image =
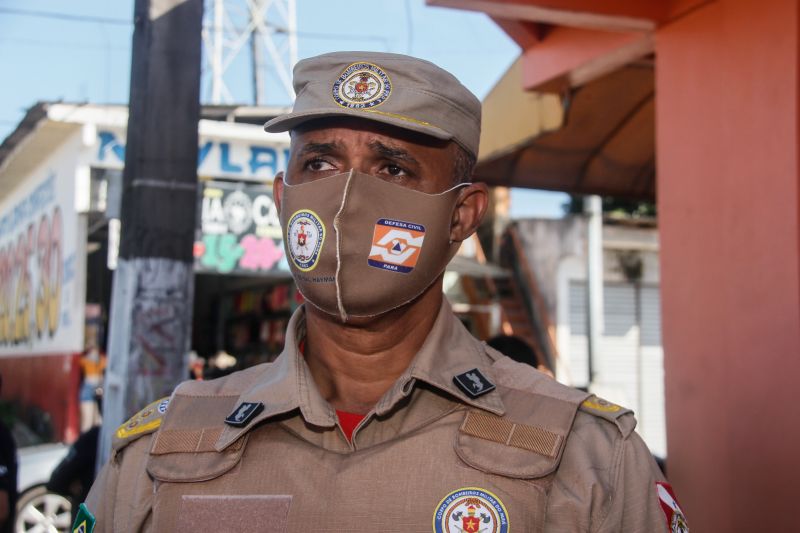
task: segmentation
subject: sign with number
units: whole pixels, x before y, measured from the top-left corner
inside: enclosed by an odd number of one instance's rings
[[[77,256],[77,237],[78,217],[74,208],[74,174],[50,169],[39,176],[33,175],[0,203],[0,355],[26,355],[80,351],[82,347],[84,296],[79,289],[84,276],[82,259]],[[76,261],[81,265],[79,273]]]

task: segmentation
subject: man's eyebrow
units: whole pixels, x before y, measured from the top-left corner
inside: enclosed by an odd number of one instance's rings
[[[402,160],[414,164],[419,165],[418,161],[407,151],[402,149],[389,146],[378,141],[373,141],[369,143],[369,147],[383,156],[386,157]]]
[[[311,154],[329,154],[335,152],[339,147],[339,143],[334,142],[326,143],[317,143],[311,142],[304,145],[297,154],[301,157]]]

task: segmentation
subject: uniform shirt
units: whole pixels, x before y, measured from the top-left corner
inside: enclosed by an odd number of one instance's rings
[[[291,317],[285,350],[275,362],[254,367],[214,381],[184,383],[174,392],[163,420],[154,403],[118,430],[111,459],[100,474],[86,502],[96,517],[96,531],[129,531],[414,532],[418,531],[502,533],[509,532],[667,532],[668,511],[663,510],[665,494],[673,495],[643,442],[633,430],[635,421],[631,412],[560,384],[476,341],[444,304],[425,343],[407,369],[354,430],[350,441],[344,436],[334,409],[320,394],[296,343],[305,333],[302,307]]]

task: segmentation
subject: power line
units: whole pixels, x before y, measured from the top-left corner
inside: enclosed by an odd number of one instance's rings
[[[125,46],[121,45],[106,45],[89,43],[47,40],[17,38],[9,39],[0,37],[0,44],[9,44],[20,45],[39,46],[51,48],[54,47],[78,49],[97,50],[130,51],[130,45]]]
[[[84,15],[76,15],[68,13],[19,9],[0,7],[0,13],[75,22],[109,24],[129,26],[132,25],[132,20],[126,19],[103,17],[99,17]],[[327,40],[350,40],[373,41],[382,43],[387,50],[389,48],[388,41],[385,37],[374,35],[361,35],[322,33],[295,31],[294,34],[299,37]],[[266,23],[277,33],[289,34],[288,30],[282,27]],[[204,29],[208,31],[216,31],[213,27],[204,25]]]
[[[51,19],[78,22],[110,24],[130,26],[133,22],[129,19],[124,19],[83,15],[76,15],[68,13],[64,13],[44,11],[19,9],[0,7],[0,13]]]

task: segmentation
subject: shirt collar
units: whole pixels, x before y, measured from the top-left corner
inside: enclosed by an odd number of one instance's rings
[[[314,382],[309,369],[298,347],[298,340],[305,336],[305,315],[302,306],[295,311],[287,325],[284,350],[272,364],[265,365],[262,374],[253,385],[240,394],[236,406],[246,402],[263,404],[263,410],[243,427],[226,426],[216,444],[217,450],[223,450],[260,421],[299,409],[303,417],[308,423],[321,427],[334,427],[336,422],[335,411],[319,392]]]
[[[487,356],[482,344],[474,338],[454,315],[448,301],[444,299],[431,331],[416,356],[403,374],[376,404],[375,413],[380,416],[388,413],[403,399],[409,395],[417,381],[421,381],[468,405],[500,415],[504,414],[505,410],[499,393],[495,390],[473,399],[456,386],[453,380],[454,376],[477,368],[490,382],[495,383],[492,367],[492,359]],[[284,350],[272,364],[266,365],[260,377],[239,396],[237,405],[247,402],[264,404],[263,410],[244,427],[226,426],[216,444],[218,450],[223,450],[260,421],[299,409],[304,421],[319,427],[333,427],[336,423],[335,409],[321,396],[306,363],[298,348],[298,340],[305,337],[305,311],[301,306],[293,314],[287,326]]]
[[[454,314],[447,299],[443,298],[442,304],[431,331],[417,354],[407,369],[377,404],[375,410],[378,415],[386,414],[402,399],[409,395],[416,381],[421,381],[451,396],[468,405],[500,415],[506,412],[499,393],[495,390],[474,398],[463,392],[454,382],[454,376],[477,369],[492,383],[496,383],[492,366],[493,361],[486,353],[482,343],[473,337]]]

